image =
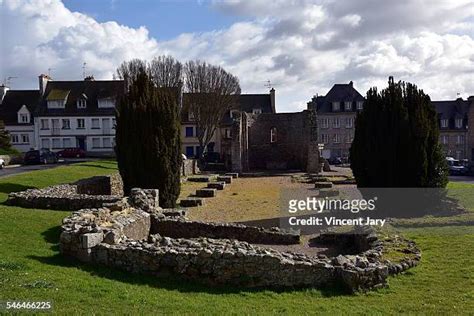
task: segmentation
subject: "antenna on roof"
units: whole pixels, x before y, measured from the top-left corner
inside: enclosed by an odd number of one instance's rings
[[[83,64],[82,70],[83,68],[83,79],[87,78],[86,77],[86,67],[87,63],[85,61]]]
[[[10,77],[5,77],[3,83],[4,86],[10,86],[11,80],[11,79],[15,79],[19,77],[12,76],[8,76]]]
[[[269,80],[267,80],[265,84],[263,85],[269,89],[273,88],[275,85],[279,85],[274,83],[273,83]]]

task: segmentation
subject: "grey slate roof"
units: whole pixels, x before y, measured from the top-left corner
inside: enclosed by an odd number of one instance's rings
[[[17,114],[23,105],[25,105],[32,115],[32,117],[38,103],[40,96],[39,90],[9,90],[4,97],[2,104],[0,106],[0,119],[4,121],[5,125],[29,125],[33,124],[33,119],[30,120],[30,124],[18,123],[18,118]]]
[[[104,81],[104,80],[83,80],[79,81],[48,81],[45,92],[43,97],[39,103],[36,113],[37,116],[60,116],[64,115],[71,116],[81,116],[86,115],[90,116],[109,115],[114,115],[116,109],[112,108],[98,108],[98,99],[105,98],[116,98],[119,94],[123,92],[124,85],[123,81],[119,80]],[[66,97],[65,109],[47,109],[47,99],[54,100],[60,97]],[[87,103],[86,109],[77,109],[77,99],[83,99],[86,95]]]
[[[455,100],[439,101],[432,101],[431,103],[435,108],[438,114],[438,118],[441,120],[444,119],[448,119],[448,129],[455,129],[455,119],[463,119],[463,129],[467,129],[468,119],[469,101],[459,98]]]
[[[335,84],[329,91],[325,96],[319,96],[313,99],[307,104],[313,107],[316,106],[317,112],[321,113],[325,113],[332,112],[332,102],[341,102],[340,109],[341,110],[337,112],[342,112],[346,111],[344,107],[344,102],[352,102],[352,108],[351,112],[356,111],[356,102],[365,100],[363,96],[354,88],[352,82],[347,84]]]

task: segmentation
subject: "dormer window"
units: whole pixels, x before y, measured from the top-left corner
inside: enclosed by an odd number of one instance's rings
[[[344,103],[345,105],[345,110],[347,111],[351,111],[352,109],[352,102],[346,102]]]
[[[85,109],[87,106],[87,100],[85,99],[81,99],[77,100],[77,108],[80,109]]]
[[[258,108],[254,108],[252,111],[253,114],[261,114],[262,113],[262,109]]]
[[[332,102],[332,110],[335,111],[340,111],[340,102]]]
[[[448,119],[442,119],[441,122],[441,128],[447,128],[448,126]]]
[[[49,93],[47,97],[47,107],[51,109],[64,109],[65,107],[66,101],[70,92],[71,91],[67,90],[52,89]]]
[[[456,119],[455,122],[455,127],[458,128],[462,128],[463,122],[463,120],[461,119]]]
[[[358,110],[363,110],[363,101],[358,101],[356,104],[357,111]]]
[[[30,113],[25,104],[18,110],[17,117],[18,123],[22,124],[26,124],[30,123]]]
[[[114,108],[115,106],[115,100],[112,98],[103,98],[98,100],[98,108]]]

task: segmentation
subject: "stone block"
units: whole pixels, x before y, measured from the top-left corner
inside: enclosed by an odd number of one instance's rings
[[[102,232],[98,232],[100,233],[87,233],[80,236],[81,244],[83,249],[91,248],[97,245],[102,242],[104,237]]]
[[[201,198],[185,198],[187,199],[182,199],[180,202],[180,206],[183,207],[193,207],[202,206],[203,204],[203,199]]]
[[[223,190],[225,188],[225,184],[227,183],[224,182],[210,182],[209,184],[208,182],[207,188],[215,189],[219,190]]]
[[[328,188],[332,188],[332,186],[333,186],[331,182],[315,182],[315,188],[318,189]]]
[[[239,174],[237,173],[226,173],[225,176],[231,176],[233,178],[238,178],[239,176]]]
[[[216,195],[216,189],[208,188],[203,188],[205,189],[200,189],[196,190],[196,196],[199,197],[215,197]]]
[[[228,184],[232,183],[232,178],[233,180],[232,176],[218,176],[217,179],[217,181],[222,182],[224,182]]]
[[[191,176],[193,177],[188,177],[187,180],[193,182],[209,182],[211,181],[211,177],[209,176]]]

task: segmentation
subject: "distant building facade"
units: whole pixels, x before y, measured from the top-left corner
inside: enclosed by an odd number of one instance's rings
[[[354,137],[355,127],[355,121],[357,113],[363,109],[364,98],[353,86],[353,82],[346,84],[335,84],[325,96],[315,96],[307,105],[308,109],[315,110],[317,114],[318,122],[318,127],[319,143],[323,145],[322,153],[322,157],[327,159],[332,158],[348,158],[351,144]]]

